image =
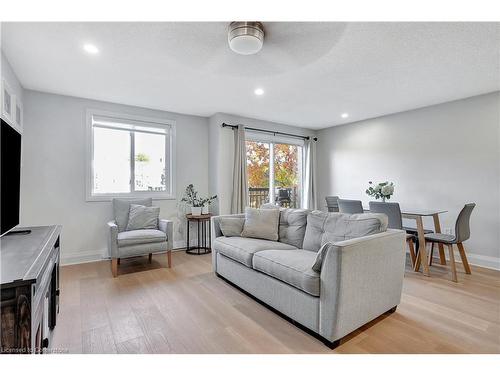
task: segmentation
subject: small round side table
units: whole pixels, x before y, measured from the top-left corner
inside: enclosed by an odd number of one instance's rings
[[[198,255],[207,254],[211,252],[211,220],[212,214],[206,214],[198,215],[186,214],[187,224],[187,238],[186,253],[194,255]],[[197,236],[198,246],[190,246],[190,222],[197,222]],[[208,228],[208,244],[207,241],[207,226]]]

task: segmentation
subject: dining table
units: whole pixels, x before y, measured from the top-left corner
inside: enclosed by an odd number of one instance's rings
[[[436,233],[441,233],[441,229],[439,215],[447,212],[446,210],[432,209],[411,209],[402,207],[401,209],[402,217],[406,219],[411,219],[416,221],[416,229],[419,245],[417,257],[414,266],[414,271],[417,272],[420,270],[420,266],[422,266],[423,272],[424,275],[429,276],[429,260],[426,248],[425,233],[423,223],[423,217],[433,217],[434,231]],[[446,261],[443,244],[438,244],[440,261],[442,265],[446,265]]]

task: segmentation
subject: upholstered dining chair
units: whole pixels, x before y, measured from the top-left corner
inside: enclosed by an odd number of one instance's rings
[[[358,200],[338,199],[338,205],[340,214],[341,213],[355,214],[364,212],[362,205],[362,202]]]
[[[458,216],[455,225],[455,233],[454,235],[439,233],[434,233],[426,234],[425,237],[426,242],[432,243],[429,259],[431,265],[433,253],[435,243],[447,245],[449,251],[450,265],[452,277],[452,281],[458,282],[454,254],[453,245],[457,245],[464,269],[466,274],[471,274],[471,270],[467,258],[463,244],[463,242],[470,238],[470,220],[471,214],[475,206],[475,203],[469,203],[464,206]]]
[[[328,212],[339,212],[339,208],[338,201],[339,197],[337,196],[326,196],[325,198],[328,210]]]
[[[111,265],[113,277],[118,276],[118,266],[120,259],[145,255],[149,255],[149,262],[151,263],[153,253],[167,252],[167,266],[171,268],[171,253],[173,246],[173,222],[169,220],[159,219],[157,229],[126,230],[128,224],[130,205],[134,204],[152,207],[152,198],[144,199],[126,200],[124,199],[113,199],[113,207],[115,220],[108,222],[109,232],[109,239],[108,244],[111,261]]]
[[[388,220],[388,228],[395,229],[404,230],[402,220],[402,216],[400,207],[399,203],[393,202],[382,202],[370,201],[369,206],[370,212],[387,214]],[[414,268],[416,260],[415,245],[415,237],[412,233],[407,233],[406,238],[409,248],[411,261]]]

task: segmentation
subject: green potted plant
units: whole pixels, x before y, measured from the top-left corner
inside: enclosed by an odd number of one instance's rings
[[[375,198],[376,199],[382,199],[383,203],[387,199],[389,200],[392,195],[393,195],[394,191],[394,184],[391,182],[383,182],[375,184],[374,185],[372,181],[369,181],[369,186],[367,190],[366,189],[366,194]]]
[[[203,206],[202,207],[202,214],[208,214],[210,205],[217,199],[217,195],[216,195],[202,199]]]
[[[194,189],[194,185],[193,184],[189,184],[186,188],[184,194],[184,195],[180,201],[191,207],[191,214],[194,215],[201,215],[203,206],[204,204],[203,199],[198,197],[198,192]]]

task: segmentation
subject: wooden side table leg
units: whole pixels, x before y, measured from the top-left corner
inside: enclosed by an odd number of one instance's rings
[[[444,245],[440,243],[438,243],[439,252],[440,260],[441,265],[446,265],[446,261],[444,249]],[[441,233],[441,229],[440,225],[439,216],[438,214],[434,214],[433,217],[435,232],[436,233]]]
[[[423,274],[426,276],[430,276],[429,271],[428,261],[428,257],[426,247],[426,243],[425,238],[422,217],[417,215],[416,219],[419,244],[419,252],[417,261],[417,265],[416,271],[420,270],[419,269],[421,264],[423,268]]]

